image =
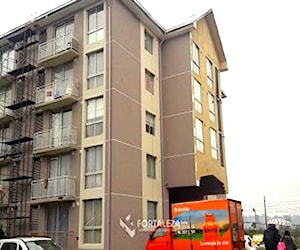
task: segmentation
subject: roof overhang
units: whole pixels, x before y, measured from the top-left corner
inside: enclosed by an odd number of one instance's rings
[[[164,29],[137,0],[120,0],[123,4],[147,26],[159,39],[166,40],[187,33],[189,33],[197,29],[197,22],[203,19],[207,22],[217,53],[220,63],[220,71],[224,71],[228,70],[226,59],[216,23],[212,10],[207,11],[205,14],[193,20],[181,25],[168,30]],[[36,31],[61,18],[61,16],[67,16],[92,4],[99,2],[99,0],[72,0],[55,8],[12,30],[0,36],[0,46],[7,44],[15,37],[22,34],[28,30]]]
[[[204,17],[209,27],[213,42],[214,42],[216,51],[220,62],[220,70],[221,72],[229,70],[228,69],[228,67],[225,55],[219,33],[214,16],[213,12],[214,11],[210,10],[204,15]]]
[[[172,38],[183,34],[192,32],[197,29],[197,22],[203,20],[207,22],[217,54],[218,57],[220,62],[220,72],[227,71],[228,67],[225,55],[221,41],[216,23],[213,12],[211,9],[204,14],[195,19],[189,21],[179,26],[177,26],[166,31],[166,35],[165,39],[167,40]]]
[[[92,4],[99,2],[99,0],[90,0],[86,1],[82,0],[72,0],[51,10],[15,28],[0,36],[1,43],[0,46],[4,44],[5,43],[9,43],[9,42],[12,38],[22,34],[28,30],[29,29],[33,31],[37,31],[38,30],[42,27],[44,27],[49,24],[58,20],[63,16],[67,16],[72,14],[75,12]]]

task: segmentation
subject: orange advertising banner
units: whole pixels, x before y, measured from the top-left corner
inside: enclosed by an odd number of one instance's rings
[[[231,203],[226,199],[221,199],[219,200],[211,200],[196,202],[190,202],[180,203],[172,205],[172,217],[174,221],[173,228],[173,242],[174,250],[191,249],[197,250],[212,249],[229,250],[233,249],[233,240],[239,240],[237,217],[236,212],[236,206],[229,208]],[[232,217],[233,221],[230,221]]]

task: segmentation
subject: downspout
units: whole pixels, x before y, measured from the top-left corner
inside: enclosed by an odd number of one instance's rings
[[[112,29],[111,26],[111,0],[107,0],[108,13],[108,17],[107,19],[108,23],[107,28],[108,26],[108,52],[107,50],[108,56],[108,82],[107,80],[108,86],[108,103],[107,112],[108,118],[107,120],[109,123],[107,127],[108,128],[107,135],[108,133],[107,157],[108,155],[107,165],[107,182],[108,180],[107,187],[107,206],[106,204],[107,212],[106,226],[105,243],[105,249],[110,250],[111,236],[111,191],[112,181],[111,166],[112,168],[111,160],[112,152],[111,154],[112,126],[112,95],[111,91],[112,85],[112,54],[111,39],[112,41],[111,34]]]
[[[162,196],[162,213],[163,219],[167,219],[165,217],[165,202],[164,198],[165,194],[165,183],[164,172],[165,174],[164,167],[164,149],[163,130],[163,113],[162,100],[163,96],[162,91],[162,55],[161,57],[162,51],[162,46],[164,42],[166,36],[166,32],[164,32],[163,36],[159,44],[159,79],[160,99],[160,119],[161,117],[160,125],[161,141],[160,139],[161,145],[161,168]]]

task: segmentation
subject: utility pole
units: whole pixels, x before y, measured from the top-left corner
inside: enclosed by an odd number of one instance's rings
[[[264,195],[264,206],[265,220],[265,226],[267,229],[267,217],[266,204],[266,200]]]
[[[254,228],[256,233],[257,229],[257,217],[255,208],[252,208],[252,209],[254,213],[254,223],[255,227]]]

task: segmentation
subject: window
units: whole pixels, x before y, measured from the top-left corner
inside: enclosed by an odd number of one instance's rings
[[[88,55],[88,68],[87,87],[88,89],[92,89],[98,87],[103,86],[103,73],[104,75],[103,68],[103,51],[98,51]]]
[[[86,158],[85,175],[85,188],[89,188],[102,187],[102,181],[103,161],[103,147],[101,146],[94,146],[96,147],[92,147],[85,149],[86,155],[85,153]]]
[[[146,29],[144,33],[145,44],[145,48],[148,52],[152,54],[153,52],[153,35],[152,37]]]
[[[196,149],[201,152],[204,152],[204,148],[203,131],[203,123],[200,119],[196,119],[195,124],[196,122],[195,127],[195,131],[196,145]]]
[[[147,176],[154,179],[156,178],[156,157],[155,157],[151,155],[147,154],[146,159],[147,157]]]
[[[53,77],[54,77],[53,88],[54,99],[56,99],[64,96],[73,89],[73,66],[72,62],[68,62],[70,63],[63,64],[58,66],[54,68]]]
[[[154,94],[154,74],[153,74],[149,71],[146,69],[145,72],[145,85],[146,91],[147,89],[150,93]]]
[[[193,79],[194,91],[194,95],[195,109],[200,112],[202,112],[201,94],[201,86],[199,82],[197,80]]]
[[[16,243],[10,242],[6,243],[4,242],[1,247],[1,249],[6,250],[18,250],[18,245]],[[21,246],[20,247],[21,249]]]
[[[71,159],[71,155],[69,154],[65,154],[63,155],[59,155],[54,157],[50,157],[49,162],[49,178],[53,178],[62,177],[70,174]]]
[[[209,101],[209,116],[211,121],[214,122],[215,120],[215,101],[214,97],[210,92],[208,97]]]
[[[199,50],[199,46],[198,48],[197,44],[193,43],[193,63],[192,67],[193,71],[199,75],[200,73],[200,63]]]
[[[7,86],[0,87],[0,117],[2,117],[8,114],[13,113],[8,109],[4,107],[11,105],[12,100],[11,99],[12,95],[10,94],[12,93],[11,89],[11,85],[5,85]]]
[[[146,132],[153,135],[155,134],[155,116],[149,112],[146,112]]]
[[[167,234],[167,230],[169,230],[165,227],[161,227],[157,228],[151,236],[151,240],[152,238],[153,240],[159,237],[163,237]]]
[[[64,232],[68,231],[69,219],[69,204],[62,202],[60,203],[50,203],[46,208],[46,220],[47,218],[46,225],[46,230],[50,232]],[[61,246],[65,246],[65,238],[61,237],[61,235],[57,234],[53,234],[52,236],[53,240],[59,244]]]
[[[73,19],[72,19],[55,27],[55,45],[54,43],[55,54],[56,54],[65,50],[71,45],[72,45],[71,40],[73,39],[71,39],[74,34],[73,35],[74,29],[74,23]]]
[[[101,243],[102,233],[102,199],[97,199],[93,200],[88,200],[84,201],[84,229],[83,227],[84,233],[84,243]]]
[[[90,44],[103,39],[104,37],[104,17],[103,4],[89,10],[88,13],[88,43]]]
[[[213,85],[213,67],[212,63],[208,58],[207,60],[207,80],[208,86],[212,87]]]
[[[147,217],[149,220],[154,219],[158,218],[157,217],[157,202],[149,201],[147,201]]]
[[[72,131],[72,110],[68,109],[55,113],[52,113],[50,119],[50,124],[51,130],[50,137],[51,147],[57,147],[71,143],[73,138]]]
[[[9,72],[15,69],[16,67],[16,54],[15,50],[10,50],[6,51],[1,54],[0,63],[0,76],[4,76],[5,75]]]
[[[216,132],[214,129],[210,128],[210,134],[211,148],[211,152],[212,158],[216,159],[218,158],[217,156],[218,152],[217,147]]]
[[[104,111],[103,96],[99,98],[91,99],[87,101],[87,106],[86,125],[86,136],[89,137],[99,135],[103,133],[103,119]]]

